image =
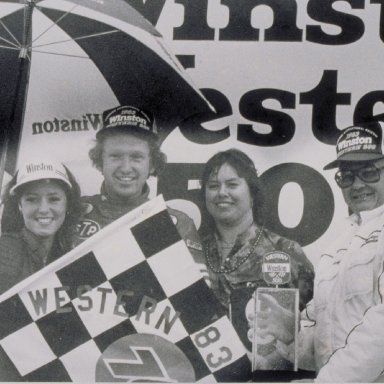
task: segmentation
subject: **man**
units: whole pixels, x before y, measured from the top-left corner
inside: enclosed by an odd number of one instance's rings
[[[75,243],[78,244],[96,233],[102,228],[148,200],[149,188],[146,182],[150,175],[157,175],[164,167],[166,163],[166,155],[161,152],[157,133],[153,118],[150,113],[133,106],[120,106],[103,112],[103,127],[96,133],[96,144],[88,153],[93,164],[102,174],[104,178],[100,193],[93,196],[86,196],[82,198],[84,210],[75,235]],[[203,265],[203,254],[196,228],[191,218],[180,211],[168,208],[169,213],[179,232],[197,263]]]
[[[336,242],[322,255],[316,270],[314,297],[303,313],[299,338],[299,366],[307,369],[311,367],[317,370],[317,382],[365,382],[382,381],[384,376],[380,376],[384,370],[384,307],[383,303],[384,291],[383,267],[384,263],[384,182],[383,122],[372,122],[350,127],[342,131],[336,145],[337,159],[327,165],[324,169],[338,168],[335,179],[349,208],[350,215],[342,232],[335,234]],[[292,341],[292,337],[282,331],[287,318],[274,302],[270,300],[269,309],[260,315],[262,328],[261,333],[268,332],[287,345]],[[290,348],[281,347],[281,354],[288,353]]]

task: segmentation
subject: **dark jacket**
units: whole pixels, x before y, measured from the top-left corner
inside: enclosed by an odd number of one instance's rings
[[[220,301],[227,309],[229,305],[231,292],[237,289],[244,288],[251,285],[253,288],[262,287],[274,287],[274,284],[267,284],[264,280],[262,269],[263,257],[266,253],[274,251],[281,251],[288,254],[291,260],[291,282],[280,286],[283,288],[299,288],[300,294],[300,307],[304,308],[306,303],[313,297],[313,287],[314,271],[312,263],[308,260],[299,244],[298,243],[274,233],[267,229],[264,229],[256,246],[246,260],[233,271],[229,273],[215,273],[209,266],[210,263],[215,270],[221,266],[221,262],[215,238],[216,235],[212,233],[203,238],[203,244],[206,251],[205,257],[207,258],[208,270],[213,290]],[[238,236],[235,244],[228,255],[224,265],[227,270],[231,270],[238,263],[245,259],[258,236],[259,229],[253,224],[245,233]]]
[[[4,292],[16,284],[39,270],[65,253],[65,251],[56,238],[49,253],[43,249],[43,243],[30,232],[24,228],[19,232],[2,234],[0,238],[0,294]]]
[[[149,189],[146,185],[144,192],[139,198],[134,201],[127,201],[112,199],[105,192],[102,186],[101,193],[96,195],[82,197],[83,212],[76,230],[73,241],[75,246],[86,240],[106,226],[139,206],[149,200]],[[205,264],[200,239],[193,221],[189,216],[182,212],[168,207],[168,211],[181,237],[185,242],[196,263],[203,265]]]

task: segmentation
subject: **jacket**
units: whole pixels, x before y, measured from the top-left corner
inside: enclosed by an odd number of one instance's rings
[[[303,313],[303,324],[300,335],[302,362],[307,364],[311,355],[318,374],[316,381],[321,382],[370,382],[378,380],[381,373],[384,369],[384,329],[383,325],[384,315],[383,295],[384,291],[383,271],[384,253],[384,205],[371,211],[366,211],[350,216],[346,233],[340,236],[327,252],[321,256],[316,272],[314,298]],[[307,326],[303,326],[306,319]]]
[[[149,189],[146,185],[144,192],[139,198],[134,201],[115,200],[109,197],[104,191],[102,186],[101,193],[96,195],[82,197],[83,211],[75,232],[73,241],[75,246],[79,244],[99,231],[107,225],[149,200]],[[181,237],[185,242],[196,263],[198,264],[202,273],[204,273],[205,267],[202,247],[197,230],[192,219],[182,212],[168,207],[168,212]]]
[[[219,266],[221,262],[215,238],[216,234],[210,233],[203,239],[206,261],[208,265],[208,271],[213,290],[223,306],[228,308],[232,291],[247,286],[252,283],[252,288],[274,286],[276,285],[268,285],[264,280],[262,271],[263,257],[266,253],[274,251],[281,251],[290,255],[291,263],[291,282],[280,286],[283,288],[299,288],[300,294],[300,304],[303,309],[306,303],[312,298],[313,282],[314,274],[312,265],[297,242],[285,238],[267,229],[263,229],[261,236],[253,252],[249,255],[248,259],[232,272],[223,274],[215,273],[209,265]],[[230,252],[225,263],[228,270],[230,270],[246,255],[258,236],[259,229],[253,224],[246,232],[238,236],[234,246]]]
[[[3,233],[0,238],[0,294],[4,292],[16,284],[39,270],[65,253],[64,250],[56,238],[49,254],[44,248],[44,244],[30,232],[24,228],[20,232],[8,233]]]

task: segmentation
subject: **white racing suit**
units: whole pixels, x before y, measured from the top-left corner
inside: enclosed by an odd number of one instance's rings
[[[384,306],[383,302],[384,288],[383,270],[384,254],[384,205],[373,210],[349,217],[347,233],[341,234],[327,253],[323,254],[316,270],[314,298],[303,312],[299,340],[300,368],[310,369],[310,357],[318,374],[315,382],[367,382],[382,381],[381,374],[384,370]],[[309,322],[304,320],[314,320]]]

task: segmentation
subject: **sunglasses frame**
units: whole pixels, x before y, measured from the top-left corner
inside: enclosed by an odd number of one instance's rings
[[[347,188],[353,185],[354,182],[356,177],[357,177],[362,181],[365,183],[375,183],[379,181],[381,177],[381,168],[379,168],[372,164],[372,165],[367,166],[354,170],[340,170],[336,172],[335,176],[335,180],[338,186],[343,189]],[[376,171],[377,175],[377,179],[370,181],[365,180],[364,177],[361,177],[361,172],[368,169],[373,169]],[[341,174],[343,173],[347,173],[352,174],[353,177],[351,183],[348,183],[348,185],[341,185]]]

